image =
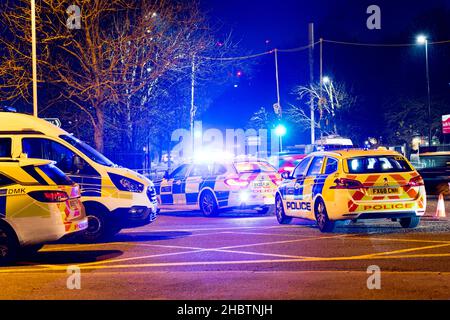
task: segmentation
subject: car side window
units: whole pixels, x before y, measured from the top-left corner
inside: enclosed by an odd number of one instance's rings
[[[98,175],[94,169],[85,161],[69,149],[58,142],[43,138],[24,138],[22,141],[22,145],[23,153],[26,153],[29,158],[45,159],[55,161],[55,165],[62,171],[67,174],[94,175]]]
[[[187,171],[189,167],[189,166],[185,164],[186,165],[182,165],[174,170],[170,175],[170,178],[175,179],[180,179],[185,178]]]
[[[198,165],[194,165],[189,175],[191,177],[206,177],[210,175],[210,170],[207,164],[199,164]]]
[[[0,138],[0,157],[11,157],[12,153],[12,139],[8,138]]]
[[[293,177],[296,178],[298,178],[302,176],[305,176],[306,172],[306,170],[310,161],[310,158],[306,158],[302,160],[295,169],[293,173]]]
[[[338,161],[337,159],[328,157],[326,162],[325,171],[324,173],[327,174],[331,174],[337,171],[338,169]]]
[[[308,171],[307,176],[311,176],[318,175],[321,173],[321,169],[323,164],[324,158],[322,157],[314,157]]]
[[[0,175],[0,187],[2,187],[13,184],[14,182],[14,181],[7,177],[1,174]]]
[[[215,164],[213,170],[213,175],[216,176],[222,175],[226,173],[227,172],[227,168],[224,165],[220,164]]]

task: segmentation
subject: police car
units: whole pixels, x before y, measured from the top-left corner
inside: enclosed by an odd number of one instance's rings
[[[274,195],[278,186],[281,181],[281,177],[272,165],[264,161],[231,161],[227,162],[193,163],[179,165],[171,174],[167,172],[163,179],[155,182],[158,201],[161,209],[191,210],[201,210],[205,216],[217,215],[220,209],[243,208],[255,209],[261,213],[267,213],[270,205],[274,205]]]
[[[49,161],[43,160],[0,158],[0,264],[12,262],[19,253],[29,253],[38,251],[44,243],[58,240],[64,236],[84,230],[89,226],[80,197],[79,186],[74,183]]]
[[[279,224],[287,224],[295,217],[315,220],[322,232],[332,232],[338,220],[349,220],[387,218],[399,221],[403,228],[413,228],[417,226],[426,209],[426,197],[424,183],[420,175],[403,156],[396,152],[384,150],[342,150],[344,151],[317,152],[309,155],[299,163],[292,174],[283,174],[284,179],[276,194],[275,211]]]

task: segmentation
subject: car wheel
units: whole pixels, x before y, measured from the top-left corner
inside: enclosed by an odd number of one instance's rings
[[[317,224],[321,232],[327,233],[329,232],[333,232],[335,227],[335,221],[331,221],[328,216],[325,204],[323,200],[322,199],[318,199],[315,204],[315,211],[314,211],[316,219]]]
[[[208,217],[217,215],[218,213],[218,206],[215,198],[213,194],[209,191],[206,191],[202,193],[200,200],[200,208],[204,215]]]
[[[292,217],[289,217],[285,215],[283,204],[281,197],[278,195],[276,196],[275,205],[275,213],[279,224],[288,224],[292,221]]]
[[[415,228],[419,225],[420,221],[420,217],[412,217],[408,218],[401,218],[399,222],[400,222],[400,225],[404,228]]]
[[[88,227],[81,234],[81,240],[84,242],[95,242],[103,240],[107,237],[108,233],[105,219],[104,214],[100,213],[92,213],[87,215],[88,223]]]
[[[0,265],[8,265],[15,261],[17,256],[17,253],[19,246],[16,239],[14,234],[6,228],[0,225]]]

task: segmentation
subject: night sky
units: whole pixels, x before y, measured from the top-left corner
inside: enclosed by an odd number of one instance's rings
[[[221,32],[232,30],[234,37],[245,52],[258,53],[275,48],[284,49],[305,46],[308,41],[308,22],[314,22],[316,42],[320,37],[331,40],[371,43],[414,43],[417,33],[428,34],[430,42],[450,39],[450,0],[410,1],[348,1],[320,1],[288,0],[277,1],[201,0],[202,6],[207,12],[212,22],[222,26]],[[383,129],[383,120],[380,107],[388,100],[401,96],[426,96],[424,47],[420,46],[396,48],[382,48],[346,46],[324,43],[324,74],[330,76],[334,81],[343,82],[358,96],[361,114],[357,115],[364,124],[368,136],[377,134]],[[221,128],[242,128],[254,112],[264,105],[269,111],[276,101],[275,72],[273,54],[256,59],[251,71],[235,81],[239,86],[228,85],[201,117],[205,125]],[[309,82],[308,54],[306,50],[301,52],[279,54],[281,95],[281,103],[285,108],[290,103],[295,103],[295,98],[290,93],[295,85],[305,85]],[[450,44],[430,46],[430,67],[432,96],[450,96]],[[369,30],[366,26],[366,21],[369,16],[366,12],[367,6],[375,4],[381,7],[381,30]],[[309,133],[291,129],[288,143],[308,143]],[[319,80],[319,46],[315,51],[315,79]]]

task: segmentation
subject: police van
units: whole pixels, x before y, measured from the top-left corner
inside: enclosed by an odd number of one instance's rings
[[[0,112],[0,149],[5,157],[47,159],[55,161],[56,166],[69,176],[72,180],[80,185],[82,201],[86,209],[89,225],[87,229],[82,235],[85,241],[95,241],[110,237],[124,228],[143,226],[155,221],[158,209],[155,190],[152,182],[145,177],[131,170],[119,167],[94,149],[74,136],[42,119],[25,114]]]
[[[58,240],[63,237],[86,229],[88,225],[83,206],[81,202],[79,186],[72,181],[50,161],[45,160],[0,158],[0,264],[6,264],[12,262],[18,254],[36,252],[47,242]]]
[[[426,209],[426,196],[424,182],[420,175],[404,157],[395,151],[381,150],[339,150],[327,152],[316,152],[309,155],[298,164],[292,174],[283,174],[284,179],[276,194],[275,207],[276,216],[280,224],[288,224],[294,217],[315,220],[322,232],[332,232],[337,221],[365,219],[387,219],[398,220],[403,228],[413,228],[417,226]]]

